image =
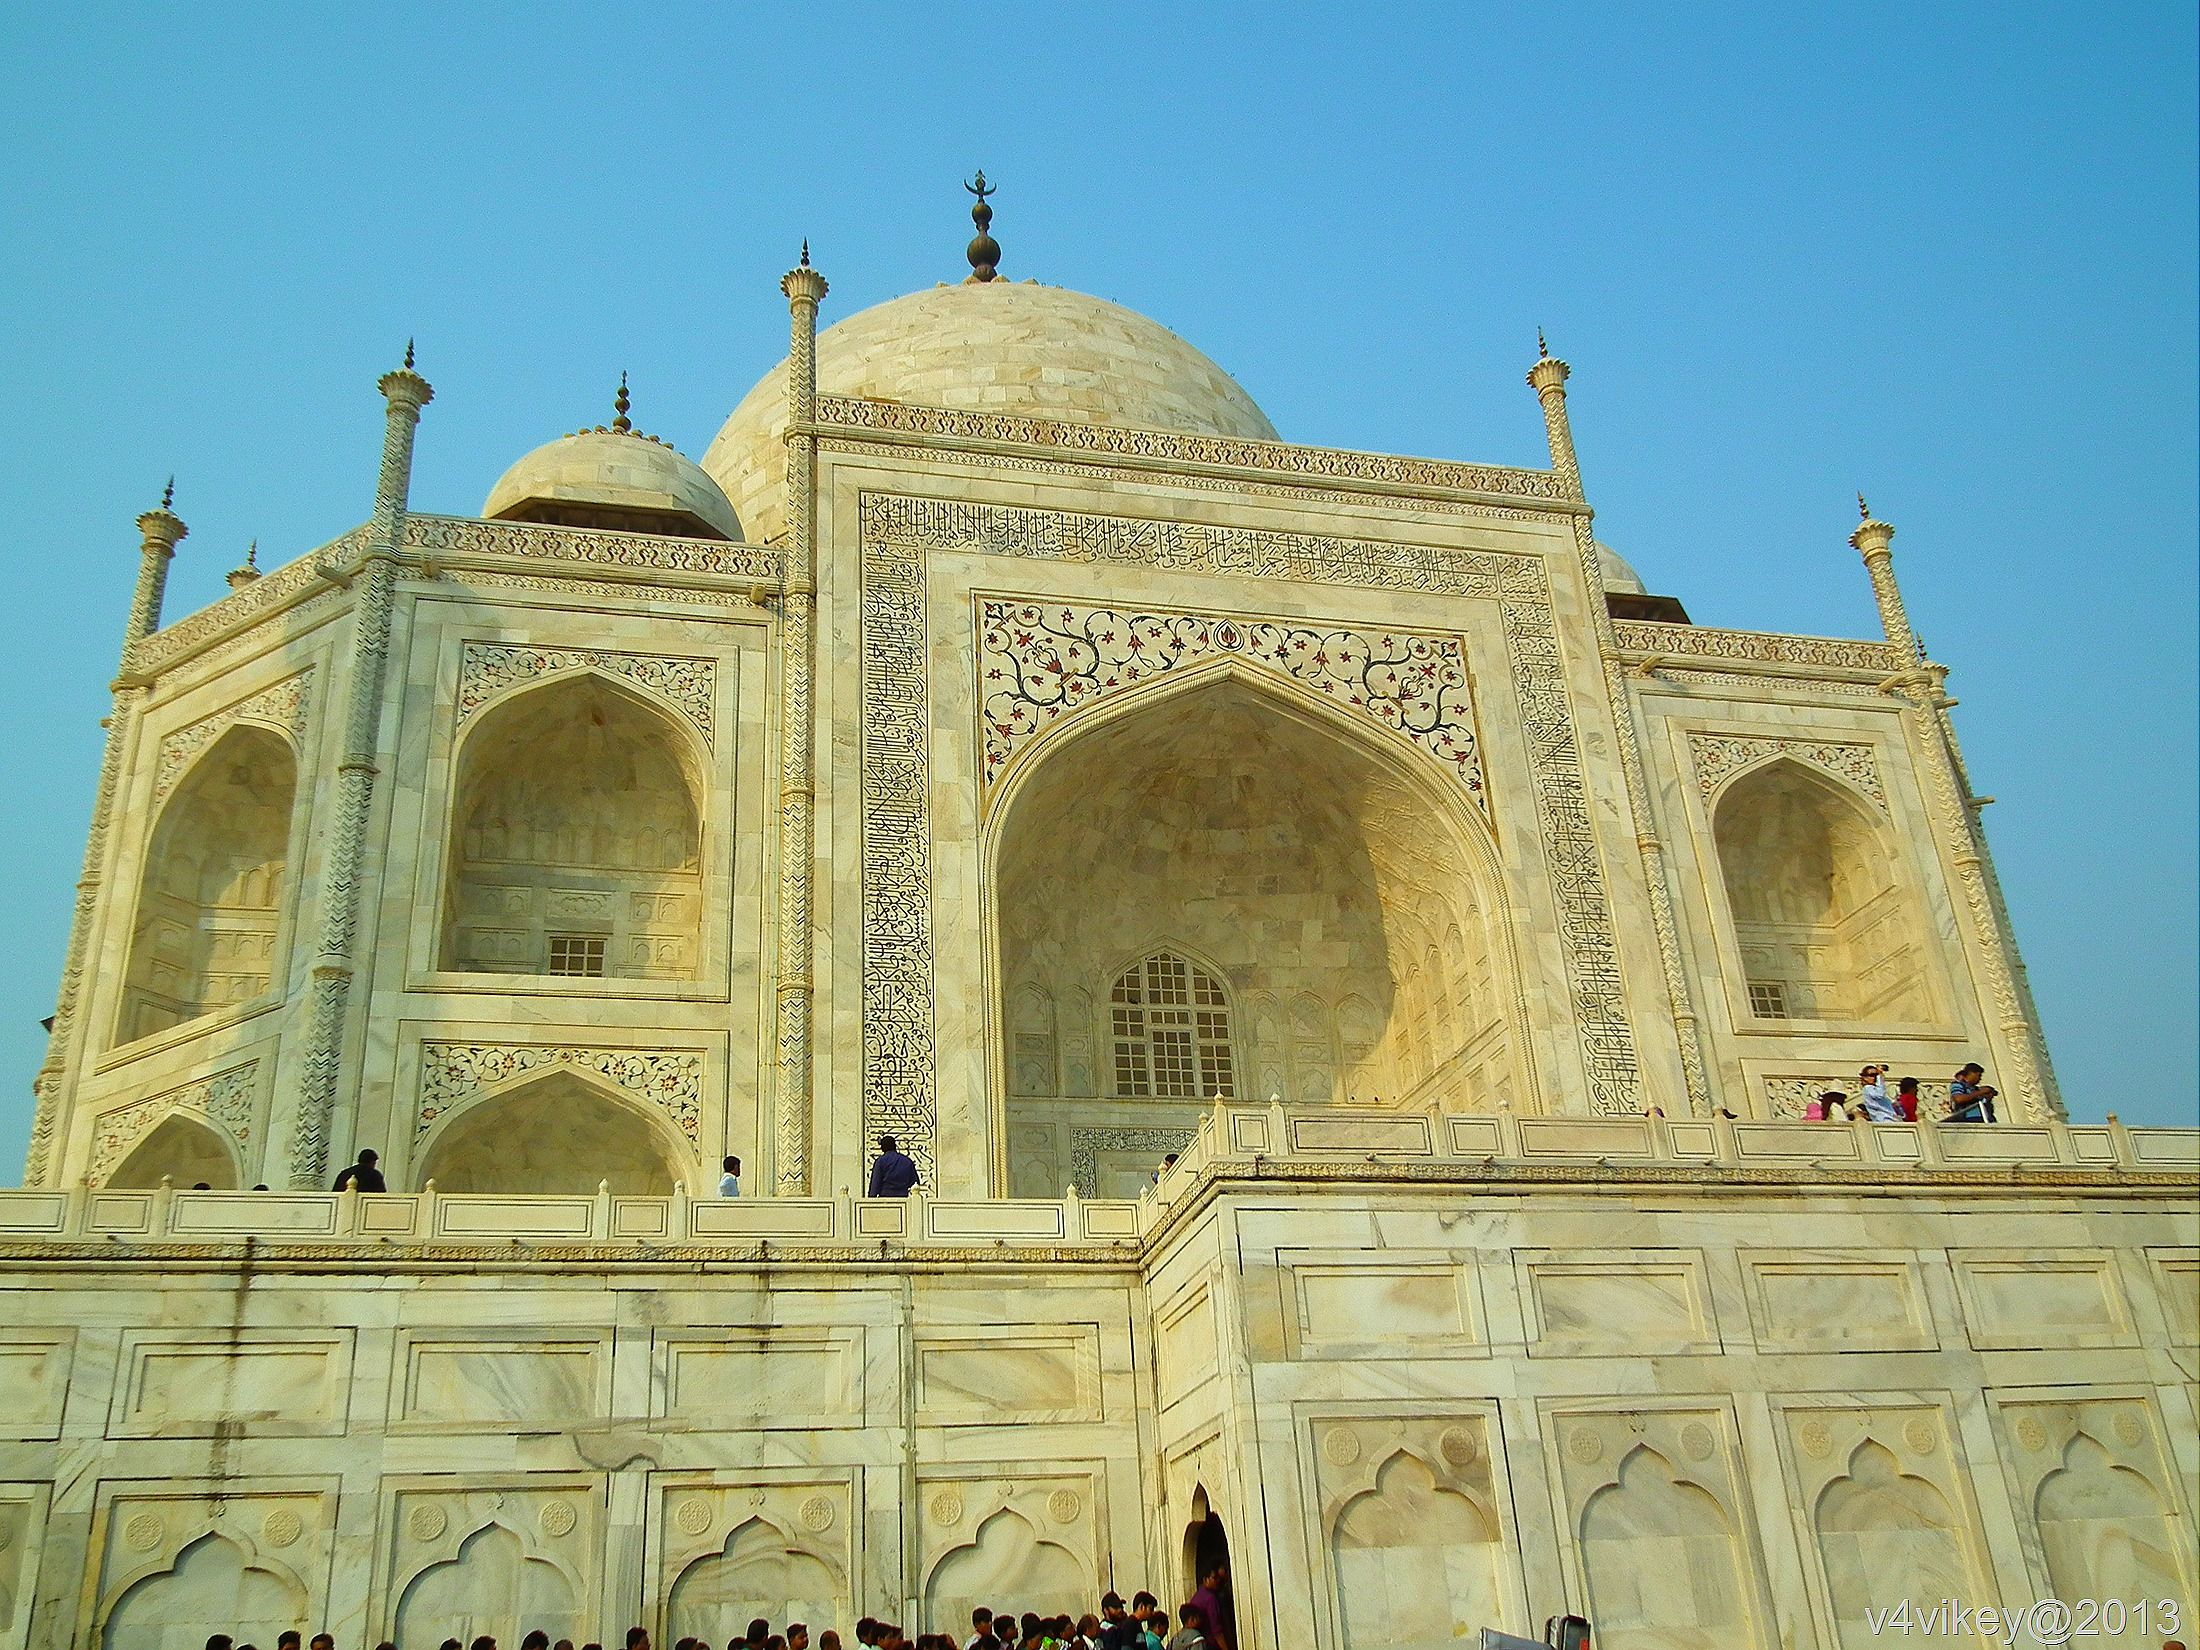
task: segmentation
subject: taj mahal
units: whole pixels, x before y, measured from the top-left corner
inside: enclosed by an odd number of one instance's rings
[[[910,260],[944,282],[838,320],[807,245],[780,285],[791,337],[695,460],[643,428],[623,380],[609,419],[520,456],[465,517],[410,508],[413,444],[435,433],[425,357],[384,374],[371,513],[328,544],[240,567],[203,612],[163,611],[186,526],[172,497],[136,519],[137,571],[22,1189],[0,1192],[0,1647],[177,1650],[327,1628],[343,1650],[495,1637],[728,1641],[753,1617],[966,1632],[977,1604],[1085,1611],[1107,1589],[1179,1599],[1226,1560],[1237,1650],[1428,1650],[1578,1611],[1602,1650],[1862,1650],[1885,1606],[2116,1599],[2154,1612],[2092,1642],[2146,1646],[2195,1627],[2200,1448],[2200,1131],[2134,1129],[2058,1087],[1937,664],[1912,633],[1887,524],[1864,509],[1826,522],[1876,633],[1847,640],[1705,627],[1599,537],[1558,356],[1522,350],[1544,469],[1293,445],[1224,369],[1154,320],[1013,269],[980,180],[967,256]],[[1822,1119],[1868,1065],[1917,1079],[1915,1116]],[[1949,1122],[1951,1074],[1975,1061],[1996,1093],[1991,1122]],[[863,1196],[881,1135],[917,1165],[913,1195]],[[369,1149],[389,1190],[329,1189]]]

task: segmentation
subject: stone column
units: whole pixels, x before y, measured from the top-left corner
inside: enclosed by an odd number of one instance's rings
[[[407,504],[415,434],[421,410],[433,397],[432,387],[413,370],[413,352],[409,343],[404,366],[378,380],[387,404],[385,434],[369,538],[353,588],[353,611],[343,743],[328,830],[318,947],[312,968],[306,1044],[290,1158],[290,1183],[301,1190],[317,1188],[328,1176],[329,1132],[352,1015],[351,998],[367,830],[373,795],[401,530]]]
[[[780,733],[779,890],[777,928],[775,1185],[781,1195],[802,1196],[810,1190],[809,1148],[812,1123],[812,945],[811,926],[814,814],[812,681],[814,660],[816,437],[816,339],[818,304],[829,288],[823,276],[810,266],[806,242],[800,265],[783,277],[781,288],[790,305],[786,512],[780,635],[781,692]]]
[[[1664,982],[1676,1029],[1687,1102],[1693,1115],[1708,1116],[1715,1110],[1702,1050],[1700,1020],[1680,946],[1669,872],[1648,796],[1634,704],[1622,668],[1593,535],[1593,514],[1585,509],[1572,516],[1578,563],[1583,576],[1617,737],[1615,741],[1644,875]],[[1566,408],[1568,365],[1545,351],[1531,369],[1527,381],[1539,397],[1554,471],[1572,499],[1586,502]]]
[[[35,1111],[25,1175],[26,1186],[49,1185],[56,1170],[54,1137],[80,998],[85,956],[104,878],[107,842],[115,792],[135,719],[146,690],[132,669],[131,650],[159,628],[167,576],[176,545],[188,534],[186,524],[172,512],[173,481],[158,507],[136,518],[141,537],[139,570],[125,630],[121,669],[112,687],[111,710],[60,985],[47,1050],[33,1084]]]
[[[1987,848],[1980,812],[1985,802],[1973,793],[1948,712],[1955,702],[1945,693],[1946,667],[1923,660],[1893,571],[1891,548],[1894,526],[1873,518],[1859,496],[1861,520],[1849,539],[1865,560],[1886,638],[1908,666],[1882,685],[1901,702],[1905,737],[1927,781],[1976,943],[1975,951],[1996,1011],[2002,1086],[2015,1116],[2034,1121],[2064,1120],[2067,1116],[2038,1023],[2037,1007],[2016,942],[2004,894]]]

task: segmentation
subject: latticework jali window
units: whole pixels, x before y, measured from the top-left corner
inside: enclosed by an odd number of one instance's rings
[[[1228,1001],[1220,981],[1203,969],[1171,953],[1161,951],[1133,965],[1115,980],[1110,1001],[1116,1093],[1122,1096],[1193,1099],[1235,1096]]]

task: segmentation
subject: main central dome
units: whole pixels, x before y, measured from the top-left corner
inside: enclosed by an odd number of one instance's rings
[[[823,331],[818,338],[818,389],[823,394],[1048,420],[1268,440],[1278,439],[1270,422],[1235,380],[1185,340],[1146,317],[1100,299],[1058,287],[995,280],[938,286],[871,307]],[[787,367],[784,360],[743,399],[703,457],[703,468],[722,486],[754,538],[771,538],[783,525]]]

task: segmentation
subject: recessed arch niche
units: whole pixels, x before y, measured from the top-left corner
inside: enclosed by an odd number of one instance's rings
[[[633,1103],[569,1072],[555,1072],[491,1094],[440,1121],[413,1176],[420,1185],[432,1179],[441,1193],[533,1195],[593,1195],[606,1180],[615,1196],[667,1196],[676,1181],[693,1180],[665,1130]]]
[[[480,712],[457,751],[441,966],[473,972],[653,979],[693,979],[701,969],[704,763],[695,741],[669,709],[595,672],[581,670],[517,691]]]
[[[161,1121],[131,1148],[104,1183],[115,1189],[156,1189],[165,1177],[173,1187],[189,1189],[203,1182],[212,1190],[235,1190],[242,1184],[232,1149],[218,1130],[200,1120],[177,1111]]]
[[[100,1640],[103,1650],[173,1650],[177,1646],[202,1644],[214,1633],[232,1635],[238,1643],[273,1644],[277,1635],[307,1619],[307,1594],[294,1578],[254,1561],[236,1543],[211,1532],[185,1546],[171,1568],[138,1578],[124,1591],[107,1616]]]
[[[1712,829],[1754,1021],[1801,1019],[1866,1024],[1914,1024],[1935,1018],[1925,924],[1883,822],[1871,804],[1810,766],[1780,757],[1736,778],[1717,799]]]
[[[1229,996],[1235,1096],[1301,1104],[1403,1102],[1482,1110],[1515,1096],[1513,993],[1489,834],[1455,781],[1385,735],[1255,672],[1230,665],[1188,672],[1153,692],[1107,700],[1052,729],[1002,796],[991,861],[999,938],[996,1019],[1002,1034],[1012,1192],[1057,1196],[1078,1125],[1182,1127],[1205,1102],[1125,1092],[1111,1001],[1124,970],[1159,953],[1184,958],[1219,975]]]
[[[116,1041],[132,1041],[261,997],[272,983],[296,787],[296,761],[286,738],[242,721],[230,727],[191,765],[161,808],[152,831],[135,910]]]
[[[837,1620],[845,1613],[847,1589],[833,1566],[773,1523],[760,1517],[746,1520],[729,1534],[722,1548],[697,1558],[683,1568],[666,1598],[667,1637],[696,1637],[709,1644],[740,1640],[749,1622],[761,1616],[776,1622]]]

